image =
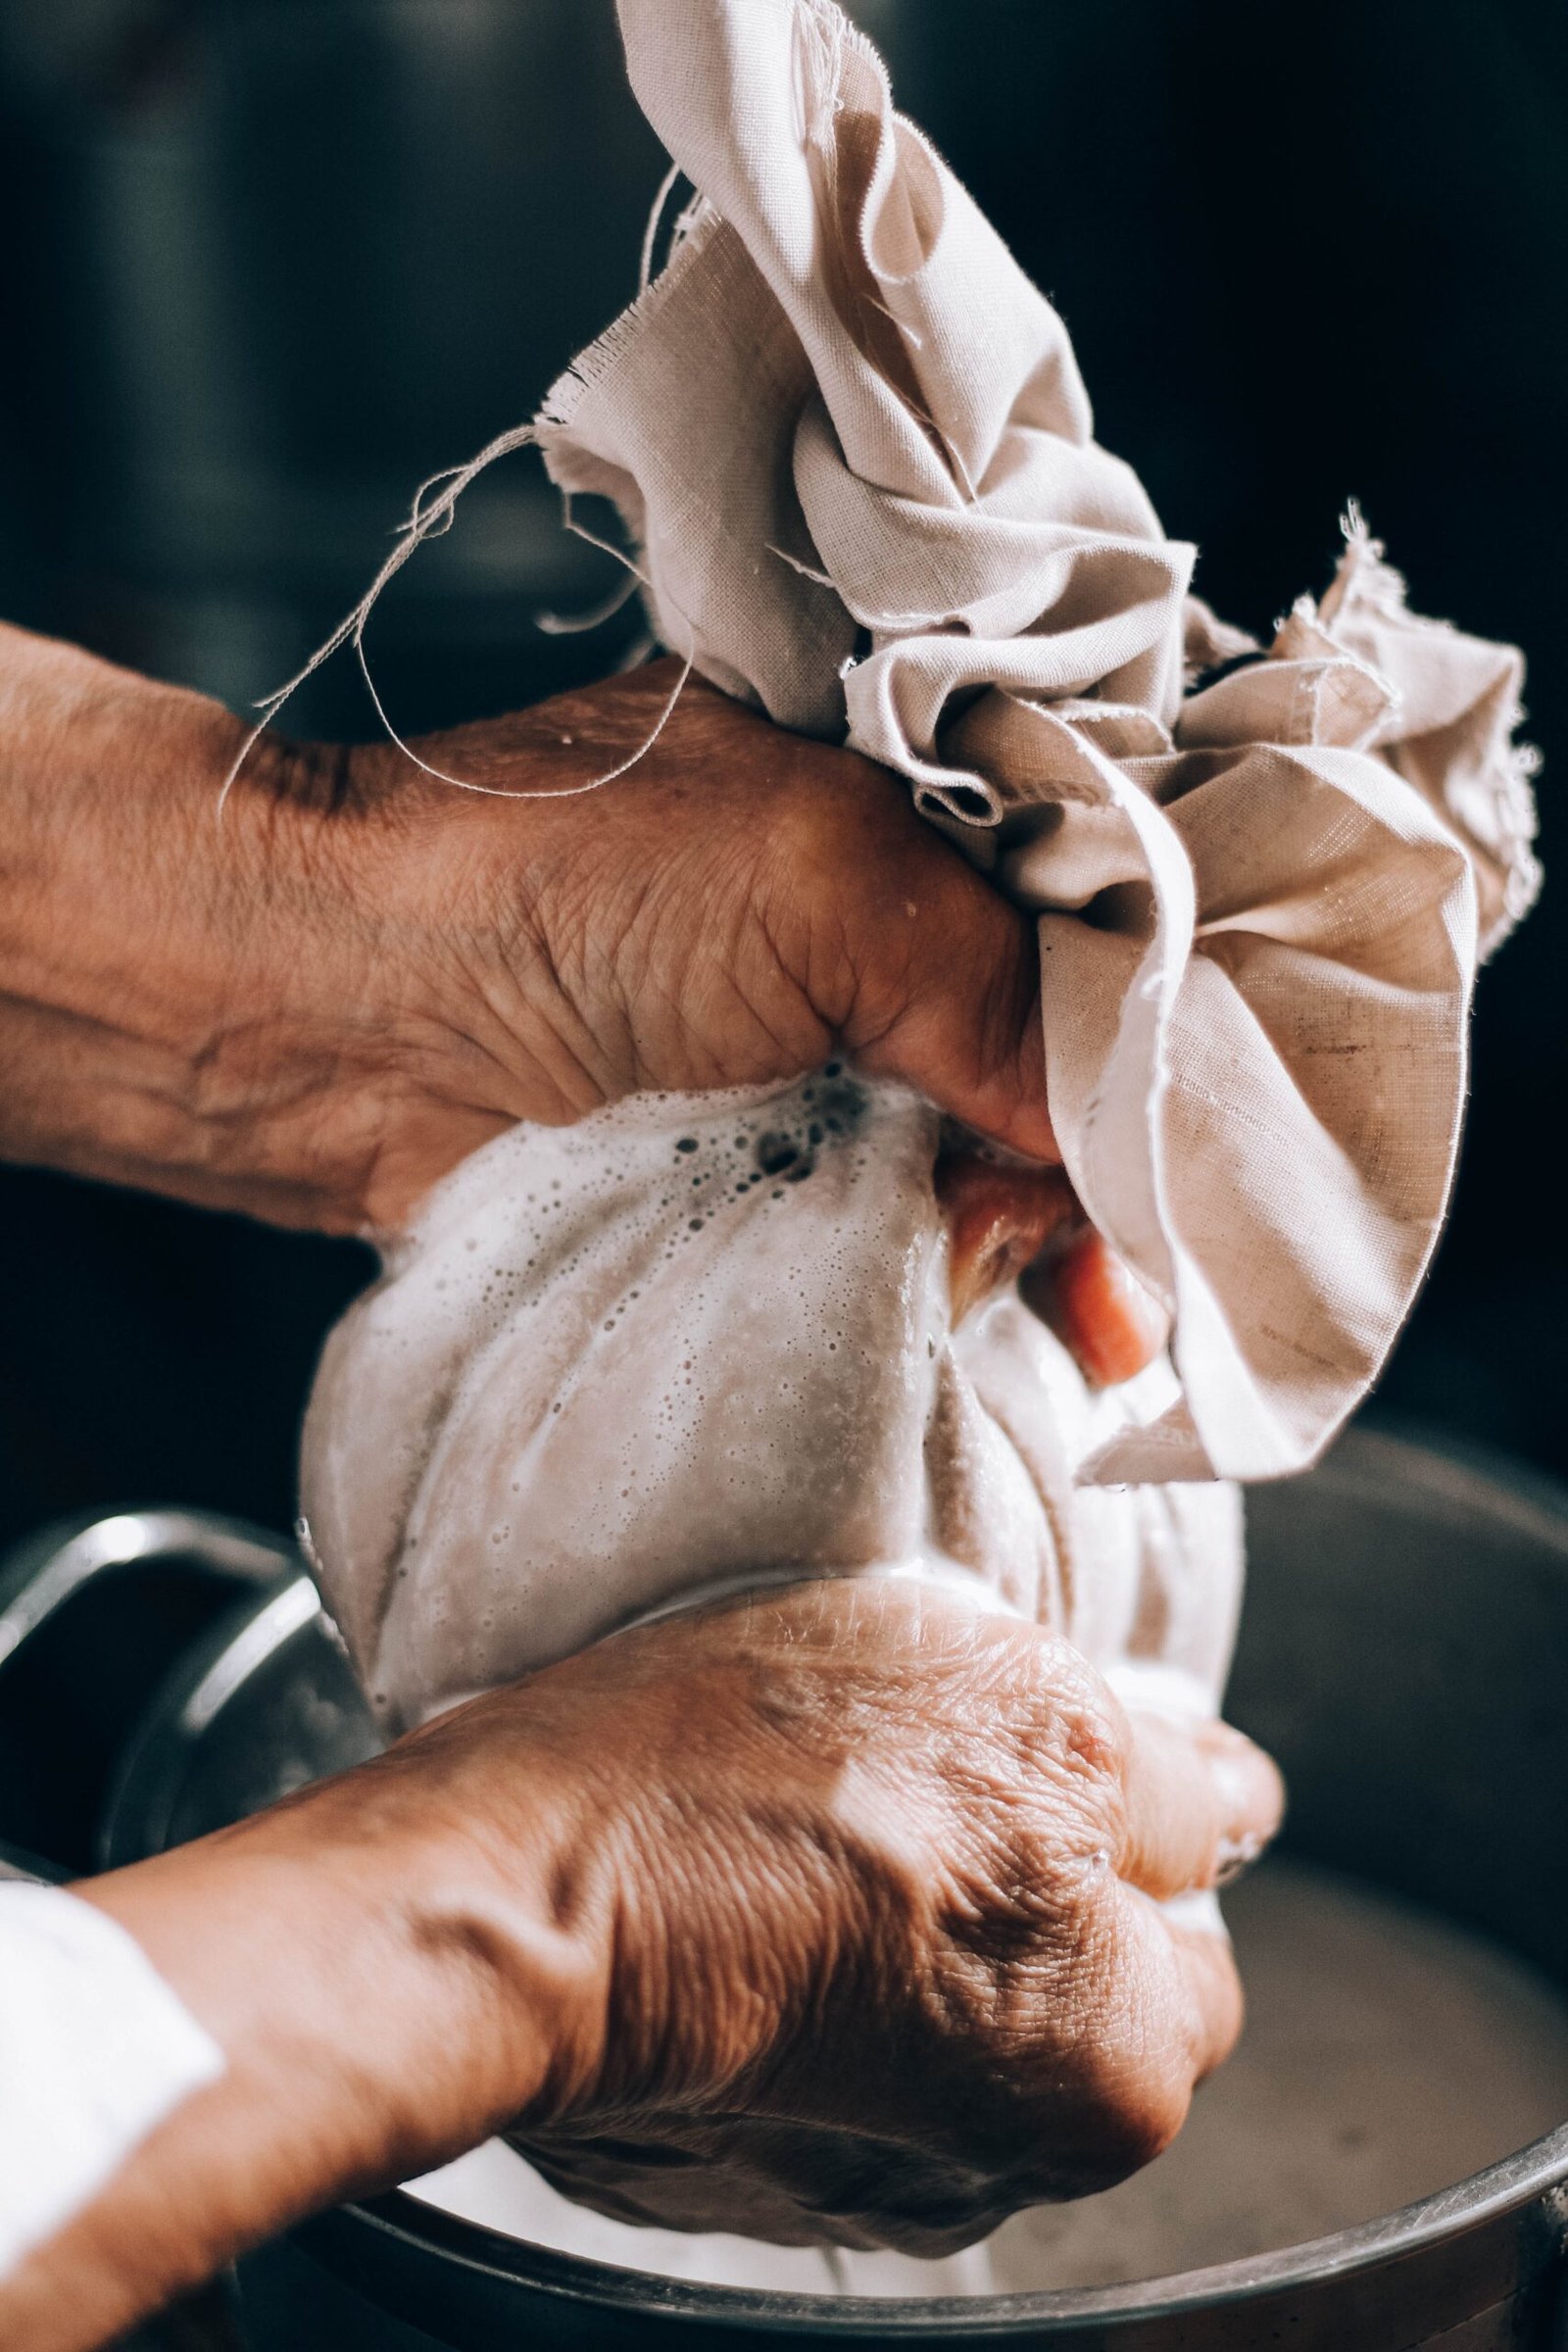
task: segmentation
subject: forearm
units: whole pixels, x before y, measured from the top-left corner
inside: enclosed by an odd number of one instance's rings
[[[410,1823],[397,1788],[365,1775],[240,1830],[77,1889],[127,1929],[228,2062],[225,2077],[188,2099],[142,2144],[92,2206],[0,2285],[0,2341],[62,2352],[98,2344],[308,2211],[430,2168],[528,2107],[571,2044],[593,1984],[584,1946],[554,1924],[548,1892],[557,1826],[543,1797],[537,1826],[511,1840],[507,1884],[463,1840]]]
[[[318,1221],[321,1192],[340,1188],[345,1143],[336,1113],[346,1078],[343,1023],[312,1021],[315,1004],[354,1003],[353,942],[321,921],[322,903],[337,890],[323,832],[276,744],[261,745],[219,826],[219,786],[245,739],[242,724],[207,699],[141,679],[63,646],[8,629],[0,632],[0,1153],[300,1221]]]
[[[565,1123],[632,1091],[783,1083],[838,1052],[917,1089],[979,1132],[1051,1159],[1033,929],[912,812],[904,784],[853,755],[787,734],[697,680],[667,709],[676,672],[663,663],[424,743],[431,766],[477,789],[431,780],[390,747],[255,746],[218,822],[220,786],[245,740],[241,722],[205,699],[138,679],[69,648],[0,627],[0,1152],[327,1230],[397,1227],[444,1172],[516,1119]]]

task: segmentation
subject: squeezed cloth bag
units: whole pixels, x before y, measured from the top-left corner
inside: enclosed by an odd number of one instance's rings
[[[411,1234],[388,1247],[385,1274],[330,1337],[307,1423],[303,1492],[312,1544],[328,1600],[375,1709],[395,1729],[574,1651],[635,1617],[769,1583],[869,1571],[937,1577],[982,1605],[1008,1608],[1066,1632],[1090,1657],[1190,1709],[1216,1705],[1240,1595],[1240,1514],[1234,1488],[1218,1484],[1106,1491],[1079,1487],[1079,1462],[1113,1433],[1158,1411],[1171,1379],[1167,1365],[1098,1396],[1010,1282],[961,1315],[953,1307],[954,1238],[933,1182],[943,1122],[915,1094],[834,1068],[786,1089],[635,1098],[566,1129],[519,1126],[475,1153],[431,1196]]]
[[[1265,654],[1188,595],[1193,549],[1167,539],[1131,469],[1098,447],[1065,329],[919,133],[894,112],[880,60],[828,0],[620,0],[628,68],[645,112],[697,190],[663,272],[550,393],[536,432],[559,485],[614,499],[635,542],[658,633],[710,678],[791,727],[852,743],[907,777],[920,808],[1039,919],[1051,1111],[1074,1187],[1095,1224],[1174,1314],[1174,1373],[1098,1407],[1013,1296],[956,1331],[943,1303],[934,1115],[896,1089],[860,1087],[799,1186],[758,1187],[764,1137],[812,1127],[806,1101],[623,1105],[566,1135],[519,1128],[449,1179],[329,1345],[307,1431],[303,1495],[327,1596],[382,1714],[400,1724],[723,1580],[904,1566],[947,1574],[1072,1631],[1098,1661],[1173,1658],[1213,1704],[1229,1637],[1238,1550],[1233,1497],[1186,1482],[1283,1475],[1309,1462],[1366,1390],[1409,1306],[1446,1205],[1463,1097],[1468,1000],[1478,954],[1527,908],[1536,885],[1526,763],[1512,746],[1521,659],[1405,612],[1400,584],[1357,524],[1329,595],[1298,605]],[[723,1214],[675,1179],[683,1141],[699,1154]],[[1106,1492],[1129,1481],[1169,1486],[1165,1500]]]
[[[1285,1474],[1309,1462],[1367,1389],[1408,1306],[1446,1209],[1464,1088],[1467,1009],[1477,956],[1528,907],[1536,884],[1526,765],[1512,747],[1520,657],[1407,613],[1400,584],[1358,525],[1323,604],[1299,603],[1265,653],[1188,595],[1193,549],[1167,540],[1132,471],[1098,447],[1065,330],[918,132],[894,114],[880,62],[828,0],[620,0],[628,64],[643,108],[697,190],[663,272],[551,392],[536,434],[562,489],[608,494],[629,526],[658,634],[705,675],[788,726],[854,745],[907,777],[920,808],[1039,920],[1051,1111],[1075,1190],[1098,1228],[1174,1312],[1174,1360],[1098,1396],[1011,1284],[960,1316],[936,1173],[942,1122],[917,1097],[836,1068],[772,1093],[631,1100],[564,1131],[522,1126],[474,1155],[437,1190],[327,1346],[305,1435],[303,1500],[324,1592],[382,1721],[398,1729],[656,1611],[803,1574],[913,1573],[1062,1630],[1132,1697],[1199,1710],[1218,1706],[1241,1580],[1239,1479]],[[680,2226],[724,2220],[691,2174],[674,2190]]]

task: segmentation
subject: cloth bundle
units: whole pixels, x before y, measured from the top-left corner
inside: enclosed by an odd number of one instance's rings
[[[1076,1484],[1084,1455],[1162,1402],[1169,1367],[1092,1397],[1069,1354],[1008,1283],[962,1314],[954,1308],[956,1237],[933,1183],[943,1122],[917,1096],[832,1068],[784,1091],[639,1097],[567,1129],[516,1128],[473,1155],[433,1196],[374,1288],[330,1338],[307,1424],[304,1486],[308,1526],[329,1602],[375,1707],[395,1729],[582,1647],[626,1621],[715,1594],[811,1576],[871,1570],[932,1576],[1062,1630],[1107,1667],[1129,1659],[1194,1707],[1216,1703],[1240,1592],[1240,1516],[1234,1490],[1222,1485],[1099,1492]]]
[[[1298,604],[1265,653],[1188,595],[1193,549],[1167,539],[1131,469],[1099,447],[1065,329],[918,131],[894,112],[881,61],[829,0],[619,0],[628,66],[643,109],[697,191],[662,273],[551,392],[536,431],[558,484],[613,499],[639,551],[654,626],[706,676],[793,728],[850,743],[907,777],[919,807],[1040,921],[1050,1106],[1072,1183],[1092,1221],[1174,1314],[1174,1369],[1099,1403],[1013,1295],[955,1327],[944,1300],[934,1114],[897,1090],[825,1077],[835,1127],[810,1097],[627,1104],[565,1134],[520,1128],[450,1178],[329,1345],[306,1438],[304,1500],[329,1600],[382,1711],[405,1722],[723,1580],[897,1566],[948,1573],[1065,1627],[1096,1656],[1174,1660],[1213,1703],[1230,1633],[1239,1550],[1234,1497],[1184,1482],[1273,1477],[1304,1467],[1367,1390],[1410,1303],[1446,1210],[1464,1094],[1468,1001],[1477,960],[1528,907],[1537,884],[1526,757],[1513,748],[1521,658],[1406,612],[1401,584],[1357,522],[1329,594]],[[763,1182],[779,1138],[804,1153],[809,1181]]]

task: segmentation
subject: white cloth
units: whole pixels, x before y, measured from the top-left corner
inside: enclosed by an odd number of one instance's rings
[[[1263,659],[1205,685],[1195,677],[1250,645],[1186,596],[1194,549],[1166,539],[1135,475],[1093,441],[1090,410],[1064,328],[918,130],[894,112],[881,61],[829,0],[619,0],[629,74],[648,118],[700,193],[666,269],[550,393],[538,434],[557,482],[615,500],[640,550],[659,632],[708,676],[793,728],[849,741],[908,777],[919,805],[1040,918],[1050,1106],[1074,1184],[1097,1226],[1173,1310],[1182,1395],[1155,1429],[1112,1446],[1085,1474],[1108,1480],[1285,1475],[1317,1454],[1377,1375],[1426,1267],[1448,1199],[1465,1089],[1467,1011],[1476,959],[1531,904],[1537,881],[1527,758],[1513,747],[1521,657],[1405,612],[1401,585],[1359,527],[1323,606],[1298,605]]]
[[[395,1729],[573,1651],[629,1621],[716,1592],[810,1576],[891,1572],[939,1577],[984,1606],[1005,1606],[1068,1634],[1097,1664],[1153,1660],[1186,1679],[1191,1704],[1213,1706],[1228,1659],[1241,1578],[1241,1520],[1234,1489],[1216,1484],[1114,1492],[1080,1487],[1078,1464],[1116,1432],[1159,1411],[1171,1385],[1168,1367],[1095,1398],[1064,1349],[1008,1286],[954,1322],[949,1224],[933,1181],[942,1122],[909,1091],[832,1069],[785,1090],[634,1099],[564,1130],[521,1126],[477,1152],[440,1187],[328,1343],[306,1423],[302,1483],[310,1542],[326,1597],[376,1710]]]
[[[190,2094],[224,2072],[222,2053],[163,1982],[131,1936],[105,1913],[60,1889],[0,1883],[0,2277],[90,2202],[139,2143]]]

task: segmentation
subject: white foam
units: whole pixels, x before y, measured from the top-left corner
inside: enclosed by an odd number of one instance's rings
[[[623,1624],[720,1586],[922,1565],[1068,1630],[1097,1659],[1152,1646],[1216,1690],[1230,1640],[1240,1554],[1236,1508],[1225,1490],[1075,1494],[1072,1468],[1117,1403],[1090,1397],[1067,1354],[1011,1293],[952,1328],[946,1227],[932,1179],[942,1124],[933,1108],[900,1086],[867,1083],[832,1066],[785,1090],[632,1099],[567,1129],[520,1127],[470,1158],[441,1187],[328,1344],[307,1424],[302,1496],[324,1591],[374,1705],[396,1727],[569,1653]]]

